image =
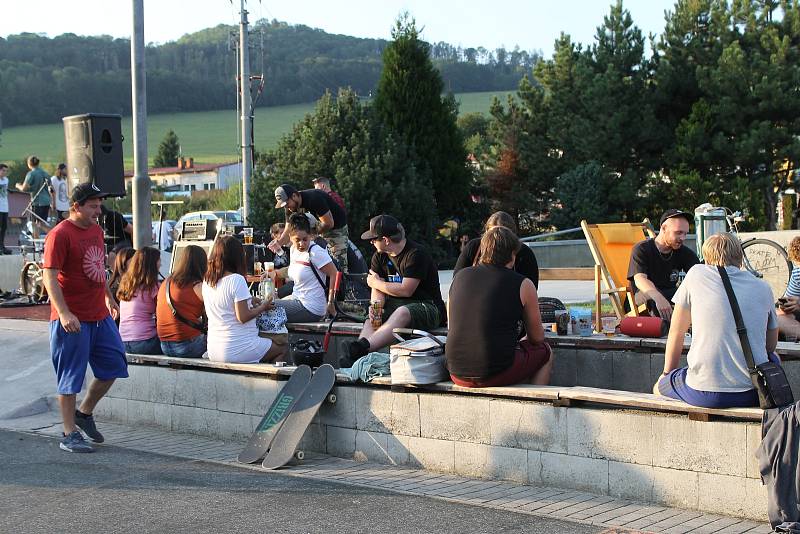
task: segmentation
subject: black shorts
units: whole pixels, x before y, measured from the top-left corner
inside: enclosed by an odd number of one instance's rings
[[[47,221],[49,216],[50,209],[50,205],[42,205],[38,206],[34,206],[33,209],[34,214],[39,217],[45,221]]]

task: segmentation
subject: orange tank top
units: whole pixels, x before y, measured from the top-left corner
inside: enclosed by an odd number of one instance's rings
[[[160,341],[187,341],[203,333],[182,322],[173,315],[166,298],[166,291],[168,278],[161,285],[158,292],[156,310],[157,333]],[[179,314],[190,321],[199,322],[204,310],[204,304],[195,293],[192,285],[180,288],[173,282],[170,286],[170,294],[173,305]]]

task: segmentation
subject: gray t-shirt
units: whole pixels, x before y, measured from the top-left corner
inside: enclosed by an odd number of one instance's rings
[[[740,392],[750,390],[752,386],[730,304],[717,268],[699,263],[691,268],[672,299],[675,305],[691,310],[692,338],[691,345],[687,358],[688,364],[686,383],[695,390],[714,392]],[[741,310],[754,359],[756,365],[767,361],[766,342],[766,330],[778,328],[771,289],[768,285],[748,272],[729,266],[726,270]]]

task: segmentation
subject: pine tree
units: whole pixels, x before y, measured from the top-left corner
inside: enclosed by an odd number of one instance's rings
[[[377,113],[381,121],[397,134],[398,138],[412,149],[413,159],[407,164],[416,166],[418,174],[429,179],[432,185],[439,215],[444,217],[459,213],[467,201],[470,176],[466,163],[466,152],[461,134],[456,124],[458,107],[452,95],[443,96],[443,83],[440,74],[435,68],[430,58],[430,46],[421,40],[414,20],[406,13],[398,19],[392,33],[393,40],[385,49],[383,55],[383,67],[374,104]]]
[[[178,137],[173,130],[169,130],[161,142],[154,160],[154,166],[158,168],[163,167],[172,167],[177,166],[178,160],[180,153],[180,146]]]

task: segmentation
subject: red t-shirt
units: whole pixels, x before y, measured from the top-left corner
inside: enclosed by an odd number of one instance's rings
[[[62,291],[68,309],[82,322],[100,321],[106,318],[109,314],[105,301],[106,276],[103,231],[97,224],[92,224],[85,230],[68,220],[64,220],[48,233],[45,243],[43,268],[58,269],[58,283]],[[50,321],[55,320],[59,318],[55,307],[51,304]]]

